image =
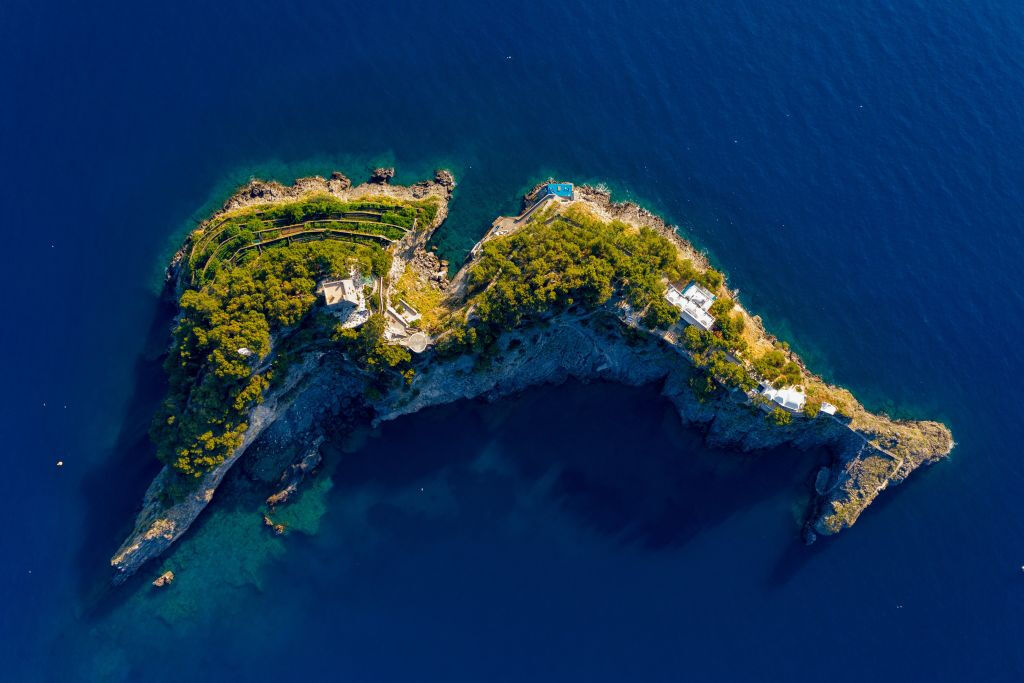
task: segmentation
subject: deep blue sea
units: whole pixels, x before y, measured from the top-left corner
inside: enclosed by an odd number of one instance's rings
[[[15,681],[417,681],[1024,680],[1024,405],[1020,391],[1024,357],[1024,4],[1008,0],[619,2],[497,3],[48,2],[7,0],[0,4],[0,189],[5,233],[0,258],[3,508],[0,541],[0,679]],[[145,429],[164,388],[160,366],[172,311],[158,301],[163,265],[189,229],[251,175],[282,180],[340,169],[358,181],[379,163],[397,167],[397,182],[414,182],[447,165],[459,178],[450,218],[434,242],[456,264],[497,214],[516,209],[522,191],[545,177],[599,183],[664,215],[726,271],[747,305],[826,377],[849,387],[873,410],[948,422],[958,443],[951,457],[883,495],[850,532],[805,548],[798,525],[818,453],[781,450],[747,455],[708,449],[697,432],[683,427],[655,388],[576,383],[537,389],[499,404],[455,404],[334,440],[322,472],[287,515],[293,533],[277,539],[263,529],[251,483],[240,466],[187,538],[134,582],[111,590],[107,562],[126,532],[156,466]],[[164,567],[179,575],[173,587],[157,592],[147,584]]]

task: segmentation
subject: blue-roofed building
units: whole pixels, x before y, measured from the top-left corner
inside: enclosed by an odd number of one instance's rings
[[[573,183],[547,183],[538,194],[538,200],[550,195],[571,200],[574,198],[573,189]]]

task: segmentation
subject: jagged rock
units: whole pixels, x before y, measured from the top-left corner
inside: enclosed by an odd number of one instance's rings
[[[379,167],[374,169],[371,175],[370,180],[371,183],[382,184],[386,184],[395,176],[395,170],[391,167]]]
[[[167,570],[151,583],[153,586],[158,588],[166,586],[172,583],[175,578],[173,571]]]
[[[475,368],[471,356],[432,360],[429,373],[418,373],[409,391],[400,388],[369,401],[377,423],[425,408],[466,398],[494,399],[542,384],[557,384],[569,378],[608,380],[630,385],[658,382],[684,423],[701,426],[710,444],[748,450],[789,444],[801,448],[828,446],[835,455],[825,491],[813,499],[803,537],[808,541],[846,529],[888,484],[900,482],[916,468],[945,456],[954,444],[945,426],[931,422],[893,423],[879,418],[860,431],[834,419],[801,420],[785,430],[771,427],[759,412],[744,404],[742,393],[718,392],[713,400],[697,401],[688,385],[693,368],[672,347],[622,328],[618,315],[608,310],[604,317],[564,315],[545,322],[544,326],[505,333],[498,347],[504,350],[484,368]],[[364,397],[362,379],[342,358],[313,351],[289,371],[283,386],[272,389],[263,403],[252,409],[241,446],[223,463],[204,476],[185,500],[170,502],[165,494],[173,479],[167,467],[150,486],[134,530],[110,562],[121,580],[173,544],[209,502],[226,472],[263,432],[267,440],[306,445],[323,428],[322,421],[340,413],[340,396]],[[702,268],[708,260],[655,215],[634,204],[612,202],[606,189],[577,186],[575,196],[599,217],[647,227],[675,241],[683,255]],[[341,181],[303,178],[291,188],[255,180],[225,204],[225,209],[268,202],[252,198],[267,196],[279,201]],[[424,265],[425,280],[441,275],[440,261],[422,248],[431,230],[415,230],[395,246],[392,277],[400,276],[407,264]],[[439,182],[425,182],[409,188],[387,185],[394,169],[377,169],[373,175],[378,187],[368,190],[382,195],[419,197],[424,192],[443,197],[446,193]],[[287,485],[267,502],[287,500],[307,470],[300,462],[281,479]],[[443,288],[457,295],[469,269],[465,267]],[[443,201],[432,228],[444,219],[448,206]],[[285,529],[265,516],[264,522],[280,534]],[[887,436],[888,429],[902,438]]]
[[[279,536],[285,534],[286,528],[283,524],[275,523],[268,516],[264,514],[263,519],[265,526],[270,527],[274,533],[274,534]]]
[[[434,179],[436,183],[445,187],[450,190],[454,188],[456,184],[455,179],[452,173],[446,169],[437,169],[434,175]]]
[[[319,465],[322,459],[319,448],[323,440],[322,435],[314,441],[312,446],[300,461],[289,466],[282,475],[280,482],[284,487],[266,499],[266,504],[272,508],[288,501],[297,490],[303,479]]]
[[[351,180],[338,171],[334,171],[331,175],[328,184],[332,192],[337,192],[349,189],[352,185]]]

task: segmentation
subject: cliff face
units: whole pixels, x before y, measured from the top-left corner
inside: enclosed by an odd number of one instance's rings
[[[262,470],[282,473],[281,490],[267,501],[272,504],[286,500],[316,463],[324,425],[357,403],[371,410],[376,422],[391,420],[429,407],[466,399],[494,400],[541,384],[558,384],[569,378],[612,381],[629,385],[660,383],[664,397],[674,405],[682,421],[702,430],[710,444],[749,451],[789,444],[799,448],[827,447],[835,456],[831,464],[817,472],[814,497],[807,512],[804,536],[807,541],[847,529],[886,487],[899,482],[920,466],[941,459],[954,447],[947,427],[935,422],[901,422],[867,412],[851,396],[852,416],[843,419],[820,414],[814,420],[800,417],[783,426],[771,424],[743,392],[720,389],[704,401],[698,399],[688,384],[694,370],[681,347],[658,335],[635,331],[619,309],[605,306],[588,313],[564,313],[532,326],[506,332],[486,361],[472,354],[446,359],[430,352],[422,357],[411,385],[401,387],[373,400],[363,399],[364,376],[339,353],[307,352],[252,413],[243,443],[229,459],[205,476],[197,489],[181,502],[168,501],[169,471],[162,471],[148,489],[133,532],[110,561],[120,581],[179,539],[214,496],[214,491],[233,464],[256,442],[269,447],[259,449]],[[383,184],[354,188],[343,178],[301,180],[292,188],[254,181],[226,204],[224,212],[277,197],[287,200],[311,191],[349,195],[381,188],[418,197],[430,192],[448,196],[454,181],[440,171],[435,182],[399,189]],[[580,199],[602,217],[650,227],[674,241],[694,263],[707,265],[705,259],[657,217],[635,205],[613,203],[605,191],[579,187]],[[423,248],[431,230],[395,244],[392,280],[399,279],[406,267],[425,258]],[[448,288],[452,308],[461,305],[458,286]],[[471,259],[452,283],[463,281]],[[446,206],[433,227],[443,220]]]
[[[612,381],[628,385],[661,383],[663,395],[674,405],[682,421],[703,430],[710,445],[748,450],[770,448],[787,444],[800,448],[828,447],[836,456],[831,466],[818,473],[816,496],[808,512],[804,535],[807,541],[813,541],[817,534],[830,535],[850,526],[887,485],[898,483],[919,466],[942,457],[949,449],[920,458],[898,458],[869,444],[864,437],[839,420],[822,415],[813,420],[796,420],[782,428],[767,422],[761,410],[747,403],[742,393],[721,391],[702,403],[687,384],[693,370],[679,353],[655,338],[638,340],[624,338],[619,320],[610,314],[586,317],[562,317],[544,326],[505,334],[500,344],[502,351],[485,368],[475,367],[472,357],[434,364],[414,382],[415,395],[405,392],[393,394],[375,403],[378,421],[391,420],[435,405],[476,398],[495,400],[536,385],[561,383],[569,378]]]
[[[160,555],[182,535],[211,501],[217,488],[231,467],[261,438],[300,444],[299,436],[314,433],[314,416],[322,415],[334,402],[302,388],[317,384],[310,381],[320,374],[321,354],[309,354],[293,365],[282,382],[268,392],[263,402],[250,411],[242,442],[232,455],[201,478],[196,487],[181,500],[175,500],[171,493],[172,472],[165,466],[147,489],[132,531],[111,559],[115,582],[122,582],[149,560]],[[412,231],[392,247],[395,267],[399,269],[420,250],[433,231],[447,217],[447,203],[456,182],[447,170],[437,170],[434,179],[409,186],[388,185],[390,176],[357,186],[339,172],[328,178],[315,177],[299,179],[291,186],[257,180],[251,181],[226,200],[223,206],[192,234],[174,256],[167,269],[167,291],[179,297],[186,283],[182,282],[183,266],[195,238],[229,214],[238,210],[298,200],[309,194],[328,194],[343,199],[383,196],[405,200],[417,200],[432,196],[442,200],[433,224],[423,231]],[[361,393],[360,380],[349,378],[356,385],[353,394]],[[340,375],[334,373],[332,382],[338,383]],[[313,398],[317,401],[316,407],[308,404]]]
[[[269,392],[264,401],[250,413],[249,427],[243,436],[242,444],[230,457],[203,477],[196,488],[182,500],[175,502],[169,497],[170,470],[166,465],[150,485],[145,493],[141,510],[137,517],[133,531],[111,559],[111,564],[115,571],[115,582],[123,581],[146,562],[164,552],[184,533],[213,498],[215,491],[232,466],[266,430],[288,413],[288,409],[300,392],[296,390],[307,380],[319,361],[319,355],[310,355],[294,366],[279,387]]]

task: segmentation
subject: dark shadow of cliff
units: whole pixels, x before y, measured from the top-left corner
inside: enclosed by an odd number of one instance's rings
[[[791,493],[794,501],[806,493],[817,464],[830,456],[823,450],[805,452],[792,448],[779,448],[748,454],[708,447],[700,430],[684,426],[658,386],[629,387],[605,383],[584,384],[572,381],[561,386],[534,389],[494,404],[464,402],[428,410],[384,425],[379,436],[355,453],[344,455],[333,479],[340,497],[365,489],[390,499],[394,493],[439,476],[485,518],[497,518],[519,496],[541,493],[585,527],[624,543],[655,551],[678,547],[733,515],[783,491]],[[384,502],[375,513],[378,519],[405,513]],[[794,518],[793,539],[799,540],[800,527]],[[482,504],[479,495],[489,496]]]
[[[116,590],[111,587],[112,572],[108,561],[133,527],[144,492],[161,467],[154,455],[154,448],[148,437],[148,429],[153,415],[166,390],[166,381],[162,365],[169,339],[169,330],[176,308],[164,299],[154,297],[153,307],[154,313],[147,332],[143,351],[135,361],[133,371],[134,382],[125,412],[120,418],[121,428],[112,450],[99,460],[100,464],[85,474],[82,480],[82,495],[86,501],[83,534],[75,559],[78,575],[78,587],[82,602],[90,610],[106,609],[130,594],[131,590]]]

